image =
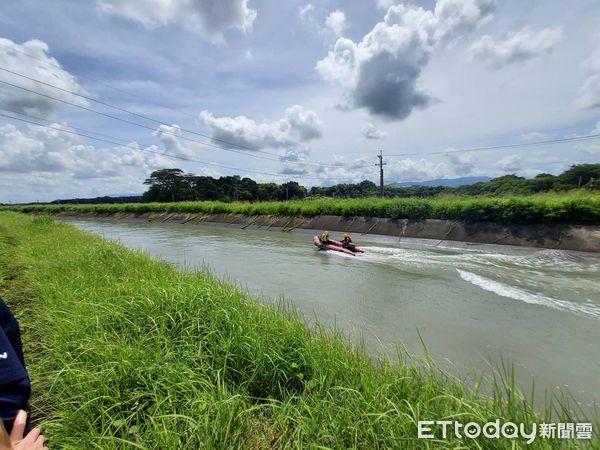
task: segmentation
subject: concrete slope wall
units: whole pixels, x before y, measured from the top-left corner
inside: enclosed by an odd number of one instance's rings
[[[277,229],[288,231],[298,228],[347,232],[405,237],[510,245],[595,252],[600,252],[600,226],[551,225],[508,225],[489,222],[459,222],[429,219],[422,221],[403,219],[327,216],[304,217],[268,216],[264,215],[252,216],[237,214],[147,213],[141,214],[121,213],[94,215],[94,216],[128,220],[135,219],[139,220],[186,223],[216,223],[237,225],[244,229],[248,228]],[[76,216],[82,214],[60,213],[64,216]]]

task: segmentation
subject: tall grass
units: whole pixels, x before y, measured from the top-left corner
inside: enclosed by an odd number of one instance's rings
[[[33,403],[41,416],[53,448],[155,448],[159,449],[244,448],[464,448],[506,449],[524,445],[522,441],[478,439],[462,441],[450,436],[446,441],[418,440],[417,420],[437,420],[539,422],[543,420],[510,378],[496,382],[496,395],[485,397],[427,363],[420,365],[394,363],[383,357],[375,361],[360,348],[351,348],[338,332],[311,331],[293,311],[262,304],[251,296],[205,272],[182,273],[165,263],[63,224],[4,211],[0,215],[0,261],[13,275],[2,278],[1,287],[10,303],[21,311],[20,319],[26,330],[27,358],[34,383]],[[577,448],[578,441],[536,440],[530,448]],[[566,407],[553,412],[564,421],[573,422]],[[550,408],[543,413],[549,420]]]
[[[376,198],[356,199],[325,199],[278,202],[246,203],[239,202],[229,203],[207,201],[202,202],[151,203],[91,205],[38,205],[7,207],[18,211],[55,213],[67,211],[82,213],[105,213],[124,212],[129,213],[170,212],[214,214],[219,213],[236,213],[248,215],[266,214],[270,215],[307,216],[328,215],[378,217],[397,219],[443,219],[461,221],[489,221],[508,224],[552,224],[559,223],[600,225],[600,195],[575,192],[563,194],[545,194],[526,196],[486,197],[441,197],[425,199],[413,198],[383,199]]]

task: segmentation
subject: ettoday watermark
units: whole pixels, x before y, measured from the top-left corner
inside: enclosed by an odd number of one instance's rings
[[[489,439],[523,439],[529,444],[538,439],[569,439],[592,440],[592,423],[533,423],[529,424],[509,422],[502,422],[498,419],[495,421],[482,424],[475,422],[469,422],[465,424],[461,422],[448,420],[426,421],[418,421],[418,439],[446,439],[453,436],[458,439],[475,439],[482,436]]]

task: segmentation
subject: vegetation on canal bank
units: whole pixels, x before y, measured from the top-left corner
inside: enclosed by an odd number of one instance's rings
[[[441,446],[498,449],[525,445],[524,441],[477,439],[418,440],[417,420],[503,421],[538,423],[544,420],[514,386],[514,377],[495,381],[496,396],[486,397],[424,361],[420,366],[393,363],[383,357],[374,362],[363,350],[349,347],[341,335],[314,327],[312,332],[290,309],[262,304],[251,296],[203,271],[183,273],[166,263],[42,216],[31,217],[13,212],[0,212],[0,292],[17,313],[25,332],[26,357],[33,381],[34,395],[32,401],[53,448],[286,448],[290,447],[333,448],[437,448]],[[537,439],[529,448],[577,448],[579,441]],[[563,406],[555,402],[555,421],[575,422]],[[550,406],[544,414],[549,421]]]
[[[509,224],[577,224],[600,225],[600,194],[576,192],[561,194],[542,194],[526,196],[488,197],[440,197],[424,199],[412,198],[381,199],[377,198],[351,199],[322,199],[256,203],[244,202],[235,202],[229,203],[212,201],[192,202],[112,204],[98,205],[37,205],[2,207],[22,212],[55,213],[66,211],[80,213],[113,213],[117,212],[136,213],[159,212],[206,213],[237,213],[249,215],[311,216],[326,215],[377,217],[399,219],[441,219],[461,221],[485,221]]]

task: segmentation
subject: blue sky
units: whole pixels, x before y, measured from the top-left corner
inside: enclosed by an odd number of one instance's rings
[[[386,180],[401,181],[481,175],[559,173],[572,163],[599,162],[600,140],[594,140],[480,152],[456,152],[452,150],[582,136],[600,132],[600,8],[598,1],[541,1],[445,0],[405,3],[388,0],[339,1],[209,0],[103,0],[79,2],[52,0],[4,0],[0,5],[0,80],[29,90],[0,83],[0,113],[47,125],[43,127],[0,116],[0,203],[143,192],[143,180],[156,168],[179,167],[189,172],[217,176],[237,173],[262,181],[283,182],[293,178],[306,186],[378,179],[376,154],[381,148],[389,156]],[[142,125],[138,127],[35,94],[31,90]],[[74,95],[79,94],[155,119],[149,121]],[[103,139],[123,145],[84,138],[73,133],[101,133]]]

